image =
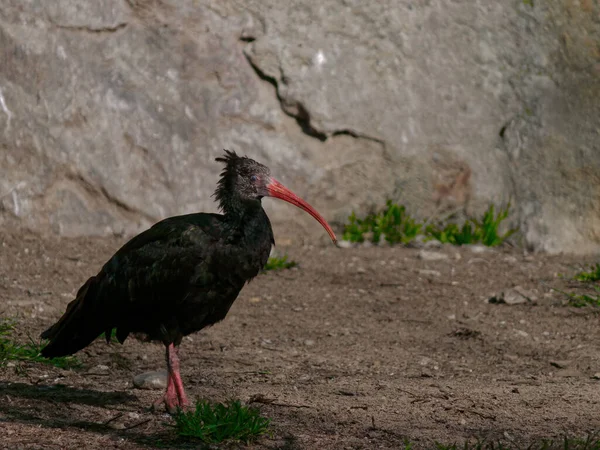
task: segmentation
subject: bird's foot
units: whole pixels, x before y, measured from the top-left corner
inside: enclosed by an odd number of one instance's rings
[[[167,392],[155,401],[152,406],[152,410],[159,411],[164,406],[164,407],[168,413],[173,414],[180,410],[186,410],[189,406],[189,402],[185,396],[182,400],[174,393]]]

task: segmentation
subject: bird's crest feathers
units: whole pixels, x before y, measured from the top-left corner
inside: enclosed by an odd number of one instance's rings
[[[224,163],[227,165],[234,163],[239,159],[241,159],[241,157],[239,157],[235,151],[227,150],[229,149],[224,149],[225,155],[220,157],[215,158],[215,161]]]
[[[227,211],[230,207],[231,197],[234,191],[233,183],[240,173],[240,171],[245,173],[248,167],[260,164],[246,156],[238,156],[236,152],[225,149],[225,155],[215,158],[215,161],[226,163],[220,175],[220,178],[217,184],[217,188],[213,195],[216,199],[222,211]]]

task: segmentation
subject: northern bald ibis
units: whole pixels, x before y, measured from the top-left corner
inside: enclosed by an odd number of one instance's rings
[[[224,156],[215,159],[225,164],[214,195],[223,214],[197,213],[164,219],[130,240],[109,259],[99,272],[84,283],[62,317],[41,336],[50,341],[41,353],[47,358],[73,354],[90,344],[104,331],[109,341],[113,328],[119,342],[123,343],[131,332],[148,340],[159,341],[165,345],[168,374],[168,386],[164,395],[154,405],[164,404],[169,411],[188,405],[179,369],[178,347],[183,337],[223,320],[246,282],[257,276],[267,262],[274,239],[270,222],[261,204],[262,197],[276,197],[303,209],[314,217],[326,230],[335,244],[336,236],[327,222],[316,210],[272,177],[267,167],[247,157],[241,157],[232,151],[225,151]]]

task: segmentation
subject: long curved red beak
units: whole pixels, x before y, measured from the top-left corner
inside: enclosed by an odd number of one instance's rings
[[[328,233],[334,244],[337,244],[337,239],[331,227],[321,215],[310,205],[291,191],[278,181],[270,177],[270,182],[266,185],[269,196],[281,199],[298,207],[309,213],[314,218],[323,226]]]

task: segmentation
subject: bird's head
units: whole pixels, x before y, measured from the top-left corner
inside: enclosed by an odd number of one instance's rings
[[[246,208],[252,205],[260,205],[260,200],[264,197],[273,197],[281,199],[298,207],[307,212],[321,224],[326,230],[334,243],[338,242],[335,234],[324,218],[311,206],[271,176],[270,171],[267,167],[246,156],[239,156],[233,151],[225,150],[225,155],[216,159],[216,161],[225,163],[215,194],[222,210],[226,213],[234,213],[239,207]]]

